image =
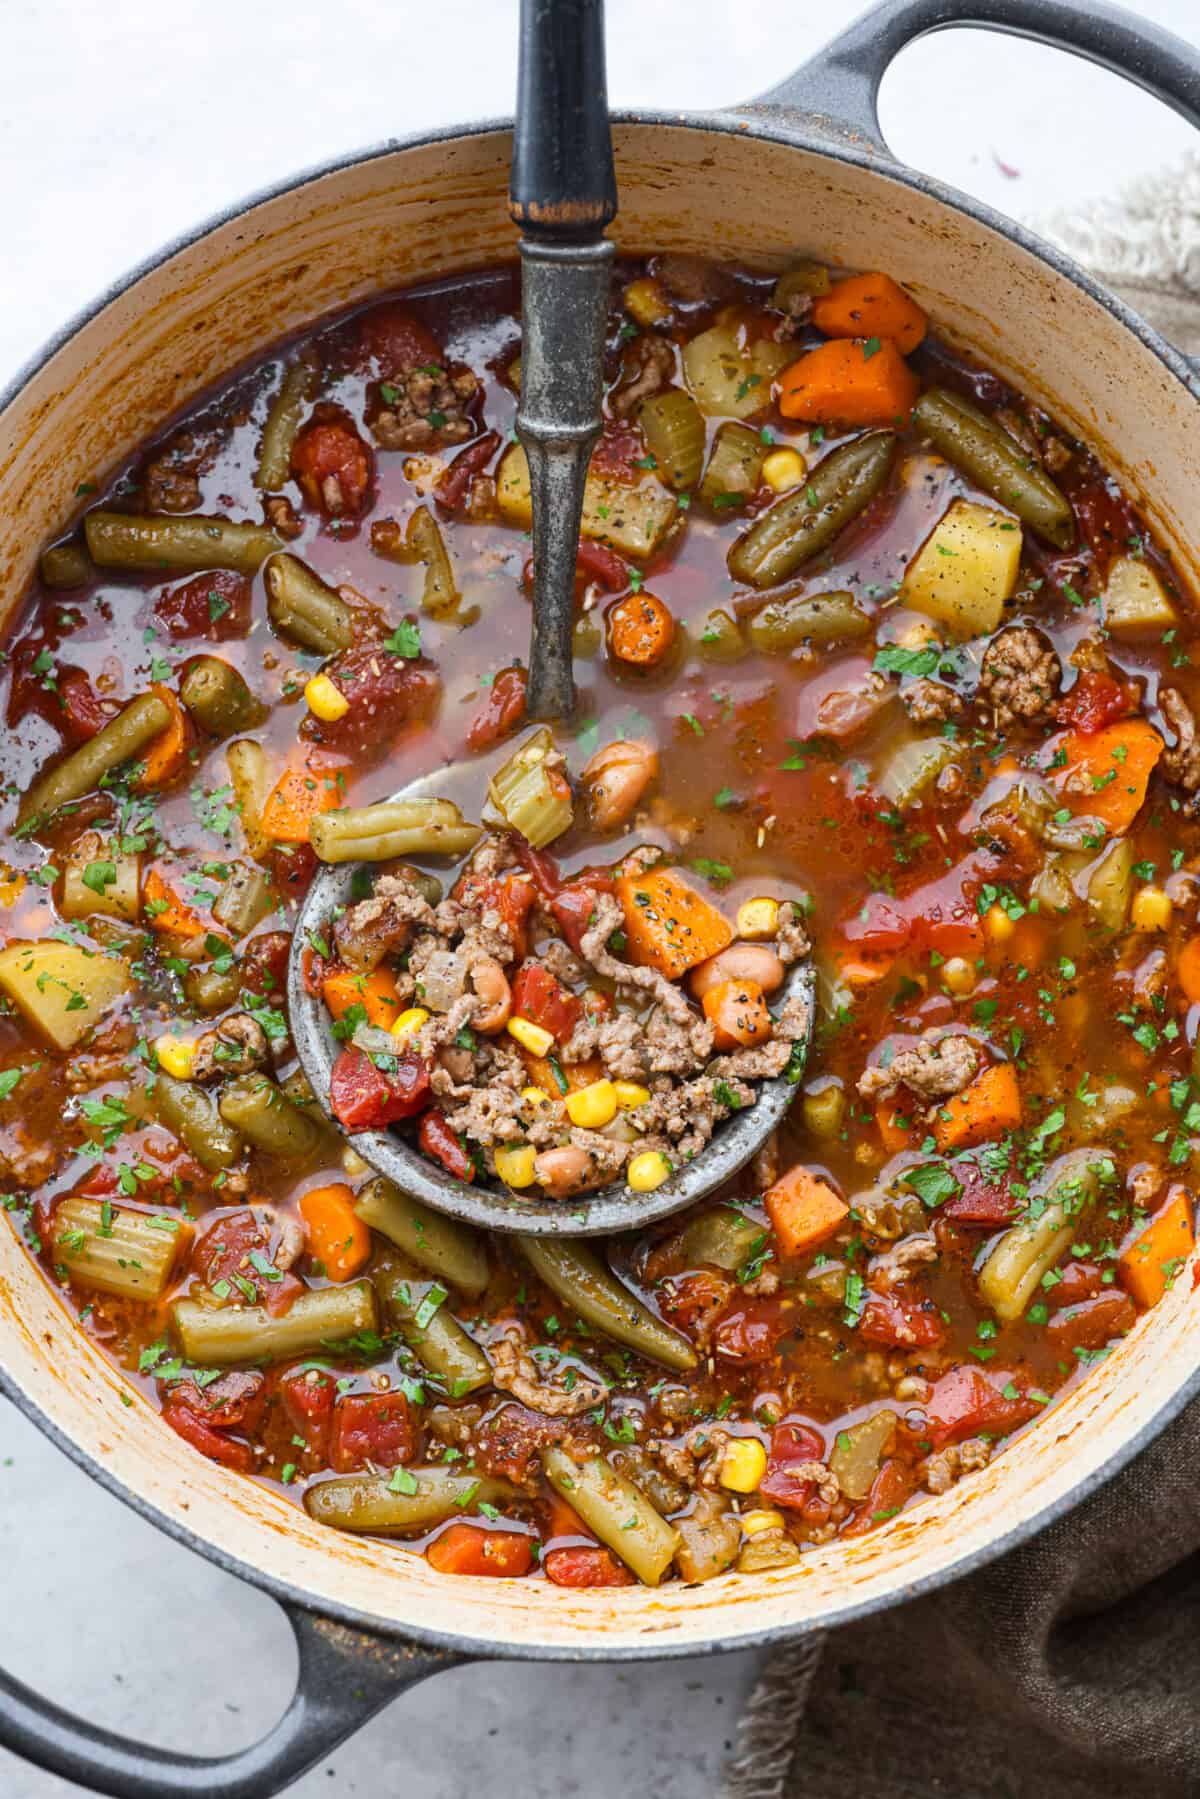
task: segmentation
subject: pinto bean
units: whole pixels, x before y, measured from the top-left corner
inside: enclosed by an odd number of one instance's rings
[[[753,982],[765,993],[774,992],[786,978],[784,964],[773,950],[763,945],[738,942],[695,967],[690,973],[690,984],[693,994],[700,999],[713,988],[728,982]]]
[[[507,1023],[512,1011],[512,997],[510,985],[499,962],[489,957],[476,962],[470,970],[469,979],[481,1006],[472,1019],[473,1030],[485,1035],[499,1033]]]
[[[535,1159],[535,1171],[537,1180],[551,1198],[565,1198],[582,1191],[592,1183],[593,1170],[592,1159],[586,1150],[573,1144],[541,1151]]]
[[[642,740],[630,739],[603,746],[592,755],[580,776],[585,786],[592,823],[600,830],[615,830],[627,821],[647,788],[657,775],[659,765],[657,753],[651,744]]]

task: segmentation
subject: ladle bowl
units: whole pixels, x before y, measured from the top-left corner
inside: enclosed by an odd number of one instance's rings
[[[691,1161],[681,1164],[662,1185],[648,1192],[636,1192],[622,1180],[565,1200],[517,1192],[492,1179],[466,1184],[435,1164],[414,1144],[392,1129],[348,1134],[347,1141],[371,1168],[411,1196],[444,1213],[481,1228],[544,1235],[602,1235],[640,1227],[693,1205],[736,1175],[779,1125],[798,1091],[794,1074],[757,1082],[757,1100],[718,1125],[709,1144]],[[311,934],[324,935],[331,916],[354,901],[356,877],[365,864],[348,863],[324,866],[315,877],[295,926],[288,972],[288,1001],[294,1047],[318,1103],[339,1130],[345,1129],[332,1118],[329,1101],[331,1070],[340,1047],[323,1001],[309,991],[303,967]],[[394,800],[435,797],[462,800],[452,789],[479,773],[457,764],[418,778],[390,797]],[[803,1041],[806,1053],[814,1016],[815,976],[810,960],[795,962],[779,995],[780,1004],[803,992],[807,999],[808,1033]],[[446,865],[411,857],[411,864],[444,875]]]

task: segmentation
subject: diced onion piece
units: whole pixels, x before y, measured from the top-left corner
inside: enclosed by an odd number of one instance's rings
[[[765,338],[743,345],[737,327],[719,323],[691,339],[682,349],[683,366],[689,388],[702,411],[713,416],[743,419],[763,410],[770,403],[772,382],[787,362],[794,359],[794,346]]]
[[[953,740],[942,737],[906,741],[900,745],[888,758],[875,784],[882,795],[898,808],[905,809],[920,799],[946,767],[956,760],[960,748]]]
[[[904,603],[939,621],[961,639],[994,632],[1000,623],[1004,604],[1016,588],[1022,547],[1022,531],[1017,519],[992,507],[957,498],[908,566],[901,591]]]

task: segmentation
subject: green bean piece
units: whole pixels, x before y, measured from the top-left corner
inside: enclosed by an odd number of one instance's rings
[[[870,615],[848,591],[831,591],[810,596],[794,595],[769,602],[748,621],[747,632],[752,647],[764,654],[786,653],[803,643],[826,643],[860,638],[870,633],[873,621]]]
[[[281,541],[269,527],[211,516],[143,516],[98,510],[88,513],[83,523],[91,559],[101,567],[198,572],[220,568],[252,576],[268,556],[281,548]]]
[[[353,635],[352,611],[334,591],[298,558],[288,553],[281,553],[272,557],[264,569],[268,613],[275,630],[286,639],[301,648],[327,657],[349,648]]]
[[[314,1156],[321,1146],[321,1134],[313,1119],[300,1110],[285,1094],[277,1083],[259,1071],[237,1076],[225,1085],[220,1095],[219,1106],[221,1117],[244,1136],[253,1148],[267,1155],[284,1161],[299,1162]]]
[[[96,577],[96,572],[82,544],[74,539],[45,548],[39,559],[39,572],[42,583],[52,589],[73,589],[88,585]]]
[[[657,1317],[604,1266],[594,1251],[581,1242],[517,1234],[514,1240],[520,1252],[538,1276],[564,1304],[570,1306],[585,1323],[646,1358],[681,1372],[695,1368],[698,1358],[688,1340]]]
[[[677,388],[667,388],[643,400],[637,416],[649,451],[654,458],[656,475],[665,485],[677,492],[693,489],[700,477],[705,453],[706,435],[703,416],[691,395]]]
[[[241,991],[241,975],[236,966],[219,973],[214,967],[188,967],[183,981],[185,997],[193,1009],[208,1016],[213,1016],[230,1008],[237,1002]]]
[[[316,1127],[321,1139],[321,1153],[338,1162],[347,1147],[345,1138],[323,1111],[302,1068],[298,1067],[279,1084],[284,1097]]]
[[[239,1159],[243,1148],[239,1132],[220,1116],[216,1103],[209,1093],[199,1085],[178,1080],[159,1072],[154,1078],[150,1096],[152,1105],[159,1120],[206,1169],[215,1172],[228,1168]]]
[[[448,1283],[470,1299],[477,1299],[487,1287],[489,1275],[485,1239],[457,1221],[431,1210],[383,1177],[376,1177],[360,1190],[354,1201],[354,1211],[373,1230],[381,1234],[420,1267]]]
[[[323,862],[384,861],[407,856],[436,854],[454,858],[464,855],[480,840],[480,827],[465,823],[457,807],[448,801],[432,799],[380,803],[363,808],[346,808],[317,815],[310,822],[310,842]]]
[[[733,1272],[740,1268],[764,1246],[768,1238],[764,1225],[727,1206],[721,1206],[689,1221],[682,1234],[681,1250],[688,1266],[705,1263]]]
[[[801,260],[779,276],[773,291],[771,303],[774,308],[789,312],[792,300],[798,296],[819,297],[829,292],[831,282],[829,269],[821,263],[811,260]]]
[[[758,518],[732,546],[727,560],[731,575],[757,589],[774,586],[789,578],[802,564],[829,546],[847,525],[860,515],[885,485],[896,453],[896,435],[886,431],[870,431],[831,452],[812,470],[806,483],[785,495]]]
[[[415,1491],[400,1491],[394,1474],[355,1474],[332,1477],[308,1486],[304,1494],[304,1507],[312,1519],[336,1529],[385,1536],[421,1535],[454,1515],[470,1514],[480,1504],[502,1504],[513,1495],[506,1483],[486,1477],[436,1466],[405,1469],[404,1487],[412,1481]]]
[[[1078,1215],[1086,1202],[1096,1197],[1104,1170],[1113,1168],[1111,1158],[1101,1147],[1074,1150],[1059,1158],[1039,1181],[1027,1216],[1009,1228],[993,1246],[977,1276],[980,1296],[1005,1324],[1020,1319],[1044,1278],[1063,1255],[1076,1234]]]
[[[913,425],[941,455],[967,475],[974,484],[1011,509],[1034,532],[1059,549],[1069,549],[1075,538],[1074,515],[1069,501],[1017,441],[981,410],[959,395],[935,387],[922,394],[913,411]]]
[[[258,867],[239,861],[231,865],[229,874],[213,907],[213,917],[229,931],[234,938],[244,938],[275,906],[275,894],[270,878]]]
[[[94,736],[38,780],[25,792],[18,813],[20,823],[46,818],[64,806],[97,790],[103,777],[133,758],[168,727],[172,715],[163,700],[153,693],[138,696]]]
[[[180,698],[185,708],[209,736],[220,740],[255,728],[265,720],[269,710],[253,694],[239,672],[221,658],[203,655],[189,663],[180,685]]]
[[[728,420],[719,427],[699,490],[699,497],[706,505],[721,513],[740,509],[760,485],[763,464],[768,451],[759,433],[747,425]]]
[[[317,370],[312,361],[302,354],[284,373],[279,391],[270,407],[261,438],[257,465],[253,479],[256,486],[265,492],[278,492],[289,480],[291,453],[307,403],[316,388]]]
[[[747,652],[747,646],[738,622],[730,613],[722,609],[713,609],[705,615],[699,635],[697,647],[703,659],[719,662],[731,662],[741,659]]]
[[[598,1455],[581,1465],[555,1445],[542,1451],[543,1468],[552,1486],[598,1537],[648,1586],[657,1587],[679,1548],[680,1533],[663,1519],[636,1486],[626,1480]]]
[[[272,1315],[264,1305],[209,1305],[183,1297],[170,1306],[173,1330],[187,1359],[200,1366],[223,1366],[243,1362],[270,1362],[319,1351],[379,1329],[375,1292],[369,1281],[363,1280],[347,1285],[308,1289],[298,1295],[286,1313]]]
[[[411,1279],[391,1268],[379,1273],[385,1311],[424,1367],[444,1385],[451,1397],[459,1397],[488,1385],[493,1377],[488,1358],[449,1310],[447,1289],[437,1281],[429,1283]]]

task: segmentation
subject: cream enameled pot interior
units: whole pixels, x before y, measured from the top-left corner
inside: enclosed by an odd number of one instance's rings
[[[529,1652],[662,1654],[781,1630],[895,1596],[984,1551],[990,1542],[1057,1505],[1147,1428],[1200,1364],[1200,1315],[1187,1274],[1094,1375],[985,1471],[866,1536],[806,1555],[798,1567],[752,1579],[727,1577],[702,1587],[571,1592],[540,1581],[450,1581],[404,1550],[320,1530],[291,1504],[199,1457],[142,1402],[121,1403],[122,1384],[78,1330],[6,1225],[0,1223],[0,1365],[54,1426],[129,1491],[200,1542],[315,1603],[412,1630]],[[74,513],[77,483],[103,475],[145,435],[207,385],[287,332],[370,294],[514,254],[505,207],[509,136],[488,131],[374,157],[260,203],[152,269],[74,334],[0,415],[0,592],[7,617],[45,540]],[[798,251],[841,265],[886,268],[913,292],[945,333],[975,348],[1092,443],[1135,492],[1188,580],[1198,582],[1197,549],[1185,533],[1200,487],[1200,407],[1156,356],[1090,295],[1003,236],[881,172],[742,133],[638,122],[616,127],[621,210],[616,236],[629,247],[685,249],[776,265]]]

